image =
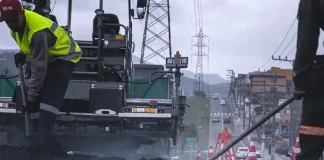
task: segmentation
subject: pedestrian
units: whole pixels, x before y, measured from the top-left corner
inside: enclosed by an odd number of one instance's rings
[[[294,82],[295,86],[294,95],[297,100],[303,99],[302,113],[300,127],[299,131],[300,135],[300,141],[301,153],[297,156],[297,160],[318,160],[322,156],[324,145],[324,97],[324,55],[316,55],[319,40],[320,30],[324,28],[324,0],[300,0],[297,17],[298,19],[297,48],[294,65],[294,73],[295,71]]]
[[[26,58],[30,59],[31,71],[31,77],[28,89],[27,103],[22,110],[22,112],[29,112],[33,123],[33,128],[36,128],[36,135],[25,138],[34,144],[44,149],[48,149],[53,150],[60,149],[60,147],[53,137],[52,133],[56,118],[60,108],[62,105],[64,96],[71,76],[75,68],[76,64],[80,59],[82,54],[79,46],[66,31],[51,20],[36,13],[28,10],[24,10],[19,0],[0,0],[0,22],[5,22],[10,29],[10,33],[14,40],[15,40],[21,51],[14,56],[16,67],[20,63],[25,63]]]

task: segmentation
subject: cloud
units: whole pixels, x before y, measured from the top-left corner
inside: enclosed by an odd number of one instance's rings
[[[286,33],[297,13],[298,1],[294,0],[262,0],[246,0],[242,1],[234,0],[222,0],[218,1],[212,0],[203,0],[203,32],[210,37],[209,50],[209,68],[207,68],[207,56],[204,60],[204,72],[219,73],[223,78],[227,74],[226,69],[232,69],[239,73],[246,73],[257,69],[261,66],[268,60],[280,43]],[[191,43],[192,36],[197,33],[195,26],[194,4],[193,0],[170,0],[171,12],[172,52],[179,50],[183,55],[191,57],[189,70],[195,71],[196,63],[196,59],[191,54],[197,50],[192,50]],[[72,25],[73,37],[76,39],[87,40],[91,40],[92,28],[92,23],[94,15],[94,10],[99,6],[98,1],[78,0],[73,2]],[[127,0],[118,0],[118,3],[110,1],[104,1],[104,11],[118,15],[121,22],[126,25],[128,24]],[[144,26],[145,21],[133,20],[134,40],[136,44],[136,55],[140,56]],[[67,1],[57,0],[53,13],[57,16],[60,25],[66,25],[67,17]],[[8,30],[3,22],[0,26],[1,33],[0,42],[0,48],[16,48],[14,41],[10,38]],[[276,55],[279,55],[297,30],[296,23],[283,46]],[[152,57],[151,62],[159,63],[163,63],[162,59]],[[164,45],[161,41],[160,43],[154,43],[152,47],[159,48]],[[279,66],[290,68],[290,64],[282,62]],[[294,46],[296,39],[283,55],[284,57],[290,49]],[[154,31],[158,32],[164,28],[156,26]],[[294,58],[294,53],[290,53],[289,58]],[[160,10],[156,14],[160,15],[164,13]],[[169,52],[165,51],[164,55],[167,56]],[[52,6],[56,2],[52,0]]]

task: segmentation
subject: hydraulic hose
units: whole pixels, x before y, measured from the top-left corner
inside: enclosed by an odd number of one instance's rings
[[[221,156],[231,148],[238,143],[252,132],[263,124],[273,116],[288,105],[289,104],[294,101],[294,97],[291,97],[281,104],[278,107],[273,110],[259,121],[244,132],[237,138],[231,142],[221,150],[214,155],[211,159],[211,160],[215,160],[219,158]]]

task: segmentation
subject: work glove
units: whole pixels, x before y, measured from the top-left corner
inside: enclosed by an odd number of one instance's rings
[[[39,111],[39,106],[38,108],[39,104],[36,103],[31,101],[27,101],[26,107],[25,105],[24,108],[20,111],[23,113],[27,112],[30,113],[34,113]]]
[[[293,93],[295,100],[299,100],[303,98],[305,95],[305,91],[297,90],[295,89]]]
[[[24,64],[26,59],[26,55],[20,52],[18,54],[17,52],[14,56],[14,59],[16,67],[18,68],[19,63]]]

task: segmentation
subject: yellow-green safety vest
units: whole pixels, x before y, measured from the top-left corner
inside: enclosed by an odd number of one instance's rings
[[[55,35],[57,39],[55,44],[54,46],[49,48],[47,53],[51,56],[55,57],[59,57],[64,60],[70,61],[74,63],[76,63],[81,59],[82,53],[80,48],[78,44],[69,36],[65,30],[56,23],[51,20],[36,13],[28,10],[24,10],[25,15],[26,19],[26,26],[25,31],[23,35],[23,37],[20,37],[18,33],[11,30],[10,31],[11,36],[12,36],[20,48],[22,52],[28,56],[29,57],[31,56],[30,49],[29,45],[30,47],[31,40],[34,34],[35,33],[39,31],[47,28]]]

